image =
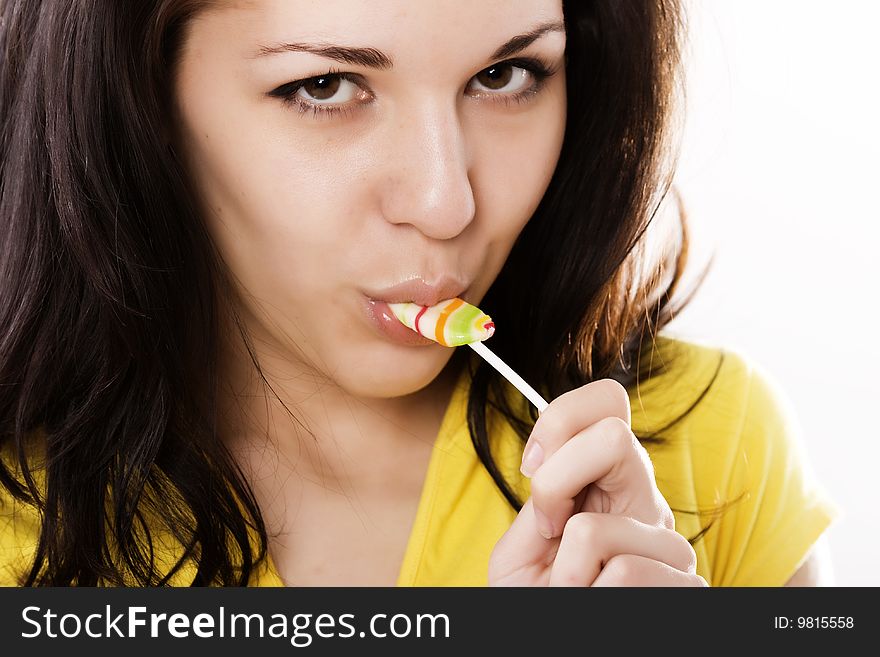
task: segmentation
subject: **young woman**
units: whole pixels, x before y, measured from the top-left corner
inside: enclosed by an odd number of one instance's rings
[[[684,213],[668,211],[682,18],[676,2],[459,1],[233,0],[7,0],[0,5],[2,168],[0,207],[0,580],[7,584],[434,585],[706,585],[817,583],[824,563],[814,547],[835,513],[800,458],[796,420],[770,377],[744,355],[659,333],[688,299],[672,303],[687,257]],[[427,305],[453,296],[479,306],[497,323],[490,347],[552,402],[541,416],[470,350],[433,345],[395,322],[386,304],[405,300]]]

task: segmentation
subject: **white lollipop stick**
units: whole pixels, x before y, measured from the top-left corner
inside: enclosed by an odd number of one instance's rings
[[[541,414],[549,404],[511,368],[505,363],[482,342],[469,342],[468,345],[502,375],[508,381],[528,399],[537,409]]]

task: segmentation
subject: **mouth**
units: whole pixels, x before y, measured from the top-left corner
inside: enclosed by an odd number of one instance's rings
[[[382,289],[366,290],[365,295],[373,301],[389,303],[413,303],[423,306],[432,306],[444,300],[458,297],[463,298],[467,293],[469,285],[449,276],[443,276],[428,284],[424,279],[417,277]]]
[[[406,326],[394,315],[388,304],[397,303],[412,303],[422,306],[432,306],[447,299],[460,298],[465,299],[470,285],[450,276],[442,276],[429,283],[419,276],[384,288],[362,290],[365,302],[365,311],[369,322],[381,336],[395,344],[403,346],[438,346],[436,342],[423,336]]]

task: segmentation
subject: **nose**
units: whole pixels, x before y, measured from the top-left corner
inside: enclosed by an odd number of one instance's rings
[[[384,155],[386,175],[382,185],[383,191],[382,210],[387,221],[394,224],[411,224],[431,239],[449,240],[462,233],[474,219],[475,202],[470,180],[466,139],[454,105],[445,107],[435,102],[429,102],[414,110],[414,102],[389,125]]]

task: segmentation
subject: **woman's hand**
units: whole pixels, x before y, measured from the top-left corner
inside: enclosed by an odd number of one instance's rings
[[[489,561],[489,586],[706,586],[706,581],[695,573],[696,555],[687,540],[675,531],[672,511],[656,485],[651,459],[631,431],[629,398],[625,388],[612,379],[599,380],[567,393],[551,402],[536,423],[524,452],[523,473],[531,477],[531,495],[510,527],[496,544]]]

